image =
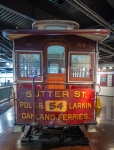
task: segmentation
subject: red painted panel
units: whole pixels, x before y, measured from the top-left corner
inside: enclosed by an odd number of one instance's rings
[[[86,51],[87,50],[91,50],[95,49],[95,42],[89,39],[75,35],[50,35],[52,36],[48,35],[39,35],[41,36],[35,35],[31,35],[26,37],[20,38],[15,40],[15,49],[18,50],[41,50],[43,49],[43,45],[47,42],[51,41],[51,42],[55,41],[67,43],[65,44],[69,45],[69,49],[74,50],[79,50],[83,51],[82,50]]]
[[[94,101],[95,93],[93,89],[83,88],[79,88],[75,89],[66,89],[64,90],[60,89],[52,90],[54,89],[44,90],[35,89],[35,105],[34,103],[35,108],[36,118],[36,122],[40,125],[69,125],[76,124],[91,123],[95,121],[94,110]],[[17,123],[29,123],[33,122],[33,94],[32,90],[28,89],[19,89],[17,95],[17,119]]]
[[[107,74],[102,74],[104,75],[100,75],[100,86],[107,86]]]
[[[112,85],[114,88],[114,74],[112,74]]]

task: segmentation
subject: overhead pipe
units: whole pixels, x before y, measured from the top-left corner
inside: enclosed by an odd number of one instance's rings
[[[79,0],[72,0],[78,4],[84,9],[88,12],[93,16],[99,20],[104,23],[104,21],[107,26],[112,26],[100,16],[95,12],[87,6],[82,2]]]
[[[114,50],[114,48],[104,43],[98,43],[112,50]]]
[[[78,9],[92,19],[105,28],[110,28],[101,22],[99,22],[101,21],[93,17],[90,13],[85,10],[80,6],[73,2],[74,1],[70,2],[72,1],[70,0],[67,1],[76,8]]]
[[[99,24],[105,28],[106,28],[110,29],[111,25],[101,17],[95,12],[93,11],[83,3],[79,0],[66,0],[67,2],[71,4],[71,5],[75,7],[85,14],[91,18]],[[110,30],[113,34],[114,32],[114,31],[112,29]]]
[[[2,54],[0,54],[0,58],[1,58],[11,63],[13,61],[9,59],[8,58],[6,55]]]
[[[12,50],[0,42],[0,46],[6,48],[8,52],[11,52],[12,54]]]
[[[109,54],[114,55],[114,52],[112,52],[108,50],[104,49],[100,47],[99,50],[105,52]]]

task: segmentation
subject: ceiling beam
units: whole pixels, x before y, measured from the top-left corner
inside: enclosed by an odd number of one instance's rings
[[[9,65],[8,66],[6,62],[2,62],[1,61],[0,66],[1,69],[6,68],[10,68],[10,65],[13,64],[9,62]]]
[[[83,13],[89,17],[102,26],[107,29],[110,29],[111,32],[114,33],[114,29],[110,27],[112,27],[112,25],[110,24],[95,12],[83,3],[82,1],[78,0],[65,0],[68,2],[73,6],[78,9]]]
[[[13,61],[6,56],[7,55],[2,54],[1,53],[0,58],[6,60],[7,62],[11,62]]]
[[[12,43],[7,40],[4,38],[2,38],[4,37],[0,35],[0,46],[6,49],[6,51],[13,53],[12,52]]]
[[[28,19],[34,22],[34,21],[39,20],[51,19],[55,19],[56,18],[50,15],[45,12],[44,12],[33,6],[29,4],[28,4],[25,2],[21,0],[15,1],[17,0],[10,0],[10,3],[9,0],[1,0],[0,3],[0,7],[7,9],[5,10],[9,10],[9,11],[21,16],[26,18],[27,19]]]
[[[114,0],[107,0],[107,1],[114,9]]]

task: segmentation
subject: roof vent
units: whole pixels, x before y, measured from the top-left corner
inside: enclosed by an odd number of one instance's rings
[[[79,29],[79,24],[73,21],[59,20],[41,20],[43,21],[38,21],[33,23],[32,26],[33,30],[72,30]]]

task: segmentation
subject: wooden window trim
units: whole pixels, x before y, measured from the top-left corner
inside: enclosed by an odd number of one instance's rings
[[[69,65],[68,73],[68,82],[76,82],[74,81],[79,82],[84,82],[82,81],[86,82],[89,81],[89,82],[94,80],[94,63],[95,59],[94,56],[94,52],[78,52],[70,51],[69,54],[69,59],[68,63],[69,61],[68,67]],[[71,72],[71,67],[73,66],[69,66],[71,65],[71,55],[74,55],[72,54],[83,55],[89,54],[90,55],[92,60],[91,61],[91,69],[89,71],[91,75],[90,77],[72,77],[70,76]]]
[[[39,54],[40,56],[40,72],[42,71],[43,63],[42,65],[43,61],[42,55],[43,57],[42,51],[39,51],[35,52],[37,51],[33,52],[35,51],[30,52],[24,51],[26,52],[22,51],[24,52],[18,51],[16,51],[16,70],[17,80],[26,81],[32,81],[33,77],[20,77],[19,74],[20,65],[19,62],[19,54]],[[39,78],[35,78],[35,82],[36,81],[42,82],[43,81],[43,77],[41,76],[37,77]]]

